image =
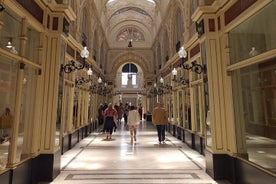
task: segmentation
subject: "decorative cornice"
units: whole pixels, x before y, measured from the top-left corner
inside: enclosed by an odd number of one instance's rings
[[[42,0],[43,4],[47,7],[49,7],[51,11],[56,12],[63,12],[70,21],[75,21],[77,17],[74,11],[70,5],[66,4],[57,4],[56,1],[52,1],[49,3],[48,1],[44,0]]]
[[[195,22],[199,21],[204,14],[209,14],[216,13],[218,11],[219,7],[216,5],[212,6],[214,5],[210,6],[198,6],[198,7],[193,14],[192,13],[191,19]]]

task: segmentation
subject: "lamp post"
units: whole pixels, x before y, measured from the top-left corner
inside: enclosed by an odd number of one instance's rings
[[[161,85],[165,84],[164,83],[164,80],[162,76],[161,75],[160,80]]]
[[[65,73],[70,73],[76,70],[80,70],[84,68],[84,67],[89,68],[89,66],[85,61],[85,59],[89,57],[89,51],[88,51],[86,46],[85,45],[83,49],[80,54],[80,55],[83,59],[83,61],[80,65],[76,65],[75,61],[73,60],[70,61],[70,63],[63,65],[62,63],[61,68]]]
[[[128,43],[128,47],[131,48],[132,46],[132,39],[130,39]]]
[[[182,59],[187,58],[187,52],[184,48],[183,45],[178,52],[179,57]]]
[[[178,79],[176,78],[177,74],[178,73],[176,69],[174,68],[172,71],[173,78],[172,81],[183,84],[184,85],[188,84],[187,85],[189,84],[189,80],[182,77],[181,77]]]
[[[89,51],[88,51],[86,46],[85,45],[82,51],[81,50],[80,56],[85,59],[89,57]]]
[[[100,84],[102,83],[102,80],[100,76],[97,81],[99,85]]]
[[[89,67],[89,69],[87,71],[88,79],[83,78],[85,77],[77,78],[76,77],[75,84],[78,85],[83,85],[81,84],[92,82],[91,76],[93,75],[93,72],[91,67]]]
[[[188,54],[187,53],[183,46],[182,46],[178,52],[178,54],[182,61],[181,66],[182,64],[183,69],[189,70],[193,71],[198,74],[205,73],[206,73],[207,70],[206,65],[201,65],[197,63],[195,62],[197,61],[193,61],[190,66],[187,62],[186,64],[187,60],[188,59],[186,59]]]
[[[157,97],[157,102],[159,99],[159,95],[161,96],[166,93],[170,92],[172,90],[172,86],[164,83],[164,80],[162,76],[161,76],[159,80],[159,85],[155,82],[153,86],[153,87],[148,90],[147,95],[149,95],[149,97],[152,97],[152,95]]]

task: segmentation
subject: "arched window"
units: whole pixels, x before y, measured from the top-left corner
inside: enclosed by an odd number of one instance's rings
[[[136,65],[132,63],[128,63],[126,64],[122,67],[122,80],[121,82],[122,86],[128,85],[128,80],[131,80],[131,84],[134,85],[138,84],[136,79],[138,70]]]
[[[137,42],[144,42],[145,40],[144,35],[141,31],[136,28],[132,27],[129,27],[122,29],[117,36],[117,41],[120,42],[125,42],[131,40]]]

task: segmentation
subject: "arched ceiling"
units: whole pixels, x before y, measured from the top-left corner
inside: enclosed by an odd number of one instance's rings
[[[138,48],[150,48],[152,45],[160,26],[162,19],[167,7],[170,0],[102,0],[104,1],[94,0],[95,4],[96,4],[97,12],[101,20],[101,23],[107,39],[110,48],[123,48],[127,45],[130,40],[132,40],[132,46]]]

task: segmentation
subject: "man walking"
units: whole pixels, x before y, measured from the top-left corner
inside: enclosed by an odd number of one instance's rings
[[[163,143],[164,145],[165,141],[165,130],[167,123],[168,125],[168,120],[167,113],[165,109],[166,108],[163,108],[161,103],[159,102],[157,102],[157,107],[155,107],[152,113],[152,121],[155,126],[156,126],[158,135],[159,144]]]

